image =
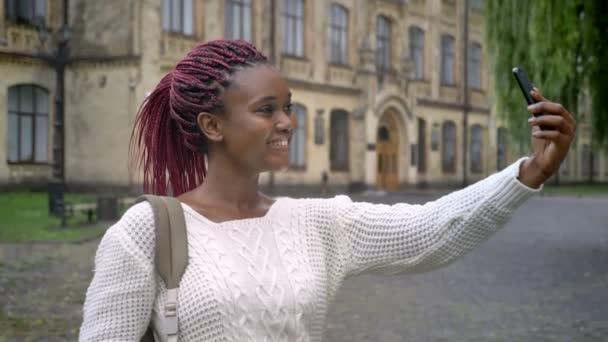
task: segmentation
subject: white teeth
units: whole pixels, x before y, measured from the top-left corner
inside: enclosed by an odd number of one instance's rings
[[[281,147],[289,145],[287,140],[277,140],[269,143],[272,147]]]

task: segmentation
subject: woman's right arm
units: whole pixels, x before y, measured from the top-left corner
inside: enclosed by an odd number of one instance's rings
[[[95,267],[93,279],[87,291],[83,311],[83,321],[80,331],[79,341],[85,342],[102,341],[139,341],[149,325],[156,293],[154,263],[154,231],[152,211],[148,203],[141,203],[128,210],[122,219],[108,230],[99,245],[95,259]]]

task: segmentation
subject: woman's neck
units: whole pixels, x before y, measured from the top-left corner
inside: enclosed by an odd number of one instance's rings
[[[258,189],[258,184],[259,174],[251,175],[244,175],[237,172],[230,172],[230,169],[221,170],[210,168],[205,178],[203,183],[197,190],[198,193],[206,198],[221,202],[230,203],[234,204],[238,208],[246,209],[255,207],[259,204],[260,196]]]

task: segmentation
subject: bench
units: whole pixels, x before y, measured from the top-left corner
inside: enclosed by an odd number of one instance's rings
[[[65,203],[66,216],[71,217],[77,212],[86,213],[87,217],[87,223],[93,223],[93,216],[97,214],[97,202],[86,202],[84,203]]]
[[[99,197],[96,202],[70,203],[65,203],[66,216],[71,217],[78,212],[84,213],[87,215],[87,219],[88,223],[93,223],[95,218],[99,218],[99,206],[100,202],[104,199],[108,199],[108,196],[103,198]],[[117,215],[123,212],[135,203],[137,197],[121,197],[116,199],[117,208]],[[109,200],[114,200],[110,196]]]

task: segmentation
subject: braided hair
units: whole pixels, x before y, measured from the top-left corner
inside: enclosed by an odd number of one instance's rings
[[[166,196],[170,187],[174,197],[193,189],[203,182],[206,175],[205,156],[208,152],[208,142],[197,123],[197,115],[202,112],[217,114],[223,113],[223,105],[219,99],[221,94],[232,82],[231,76],[237,71],[255,65],[268,63],[268,59],[250,43],[242,40],[214,40],[195,47],[164,77],[142,104],[135,119],[130,145],[131,160],[143,169],[143,178],[144,192]]]

